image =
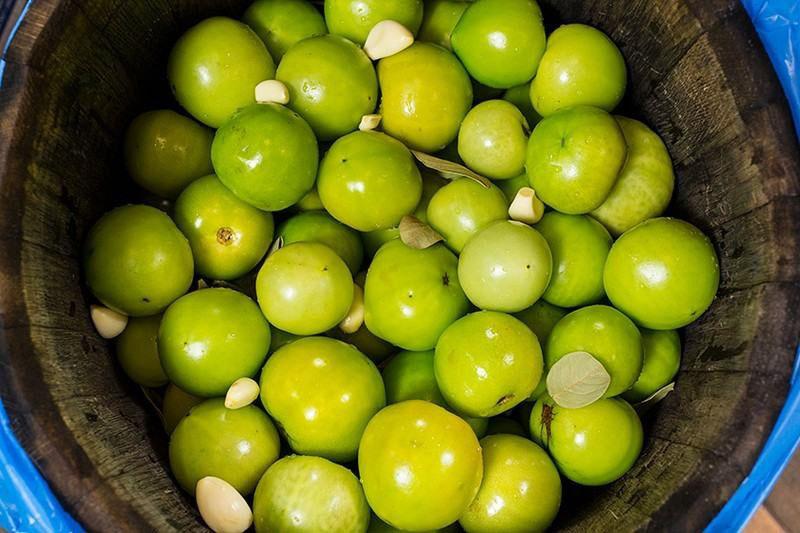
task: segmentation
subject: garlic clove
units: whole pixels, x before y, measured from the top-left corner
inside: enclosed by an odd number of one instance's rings
[[[540,221],[544,213],[545,208],[543,203],[536,195],[534,189],[527,187],[523,187],[517,193],[509,208],[508,213],[510,218],[515,221],[523,222],[527,224],[534,224]]]
[[[229,388],[226,395],[224,404],[226,408],[236,410],[251,404],[258,398],[260,391],[258,383],[252,379],[247,377],[243,377],[236,380]]]
[[[229,483],[216,477],[208,476],[199,480],[196,486],[196,498],[198,509],[207,526],[216,533],[243,533],[251,526],[253,519],[252,511],[243,496]]]
[[[364,319],[364,304],[363,289],[358,285],[354,285],[354,292],[353,301],[350,309],[346,317],[340,322],[339,327],[344,333],[355,333],[363,325]]]
[[[385,20],[376,24],[369,33],[364,46],[364,50],[372,60],[377,60],[394,55],[410,47],[414,42],[414,37],[413,33],[400,23],[392,20]]]
[[[99,305],[90,305],[90,315],[93,323],[100,336],[106,339],[112,339],[120,335],[126,327],[128,322],[128,317],[109,308]]]
[[[382,119],[382,115],[378,114],[370,114],[362,116],[359,126],[359,131],[371,131],[376,129],[379,125]]]
[[[288,104],[290,99],[288,89],[285,84],[277,80],[265,80],[256,85],[255,90],[255,96],[256,102],[262,104],[269,103]]]

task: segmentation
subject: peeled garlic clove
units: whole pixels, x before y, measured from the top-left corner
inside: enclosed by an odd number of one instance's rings
[[[355,333],[363,325],[364,319],[364,305],[363,290],[359,285],[354,285],[354,292],[353,301],[347,316],[340,322],[339,327],[344,333]]]
[[[236,380],[229,388],[226,395],[224,404],[227,409],[238,409],[251,404],[258,398],[260,390],[258,383],[250,378],[244,377]]]
[[[363,49],[372,60],[377,60],[394,55],[402,51],[411,46],[414,42],[414,37],[411,31],[398,22],[391,20],[385,20],[376,24],[369,33]]]
[[[529,224],[534,224],[540,221],[544,213],[544,204],[538,199],[533,188],[527,187],[523,187],[517,193],[508,211],[509,217],[513,220],[523,222]]]
[[[370,114],[362,116],[359,126],[359,131],[368,131],[375,130],[378,126],[382,119],[382,115],[378,114]]]
[[[96,329],[101,336],[106,339],[111,339],[116,337],[122,333],[126,327],[128,322],[128,317],[124,315],[106,307],[98,305],[90,305],[90,312],[91,318]]]
[[[268,103],[289,104],[289,91],[285,84],[277,80],[266,80],[259,83],[255,88],[255,96],[256,102],[262,104]]]
[[[196,501],[201,516],[209,528],[216,533],[242,533],[248,529],[252,523],[253,517],[252,511],[243,496],[229,483],[219,478],[209,476],[199,480],[196,486]]]

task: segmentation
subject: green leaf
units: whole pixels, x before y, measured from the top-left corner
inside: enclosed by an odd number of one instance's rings
[[[491,181],[462,165],[421,152],[412,150],[412,152],[416,159],[426,167],[437,171],[444,177],[451,180],[457,177],[464,177],[469,178],[479,183],[487,189],[491,187]]]
[[[602,398],[610,385],[611,377],[600,361],[586,351],[578,351],[567,354],[556,362],[547,374],[546,382],[548,393],[559,406],[566,408],[579,408],[587,406]]]

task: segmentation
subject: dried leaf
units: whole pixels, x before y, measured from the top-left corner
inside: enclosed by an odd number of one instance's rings
[[[587,352],[577,351],[566,355],[554,364],[547,375],[546,382],[548,393],[559,406],[566,408],[579,408],[587,406],[600,399],[607,390],[611,381],[611,377],[600,361]]]
[[[266,255],[267,258],[271,256],[274,253],[284,247],[284,240],[282,236],[279,236],[273,243]]]
[[[454,179],[454,176],[459,177],[467,177],[479,183],[487,189],[491,187],[491,181],[462,165],[421,152],[412,150],[412,152],[416,159],[426,167],[437,171],[444,177],[448,179]]]
[[[410,247],[418,249],[426,249],[445,239],[432,228],[415,217],[410,215],[405,215],[401,220],[399,227],[400,237],[403,243]]]
[[[143,386],[139,386],[142,392],[144,397],[154,410],[163,426],[164,426],[165,422],[164,416],[160,406],[162,402],[162,399],[158,393],[154,390]]]
[[[641,415],[647,412],[656,404],[663,400],[669,393],[673,391],[675,387],[675,383],[673,382],[666,385],[643,400],[635,404],[634,407],[639,414]]]
[[[204,279],[200,277],[197,281],[197,290],[202,290],[208,288],[209,286],[208,282]]]

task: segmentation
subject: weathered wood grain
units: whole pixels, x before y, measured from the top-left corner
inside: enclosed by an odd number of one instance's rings
[[[0,392],[17,435],[69,510],[92,531],[181,531],[202,529],[191,503],[174,485],[166,467],[165,438],[142,396],[119,372],[107,343],[96,336],[87,317],[88,295],[81,289],[79,260],[83,235],[104,210],[125,201],[133,192],[121,166],[121,132],[136,113],[151,107],[173,107],[165,77],[166,55],[175,37],[209,14],[240,14],[246,0],[40,0],[34,3],[10,50],[0,106]],[[678,179],[673,212],[701,226],[711,237],[721,257],[722,290],[709,312],[685,332],[684,358],[676,389],[646,420],[648,439],[642,456],[630,474],[607,488],[579,490],[569,485],[557,528],[574,531],[699,530],[717,512],[748,472],[767,437],[785,397],[800,326],[800,156],[784,98],[747,17],[736,0],[677,0],[668,2],[601,0],[543,1],[548,24],[582,21],[601,27],[618,42],[628,62],[631,84],[620,113],[638,117],[661,132],[675,160]]]

